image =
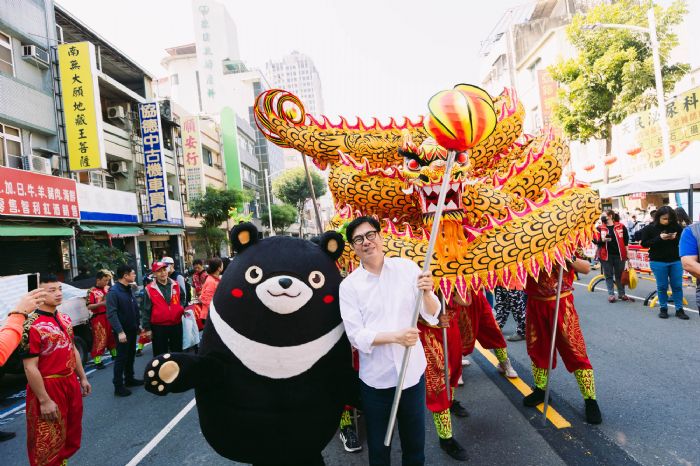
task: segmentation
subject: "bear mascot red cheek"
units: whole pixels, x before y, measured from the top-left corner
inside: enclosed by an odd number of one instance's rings
[[[282,465],[323,464],[321,452],[335,434],[344,405],[356,403],[357,376],[352,367],[350,346],[344,331],[337,299],[341,276],[335,262],[342,253],[344,245],[343,237],[335,232],[326,232],[315,242],[284,236],[277,236],[259,240],[257,228],[248,222],[232,228],[231,239],[236,255],[224,273],[211,305],[198,354],[176,353],[160,355],[146,366],[145,383],[148,391],[157,395],[194,389],[202,432],[207,441],[220,455],[239,462]]]

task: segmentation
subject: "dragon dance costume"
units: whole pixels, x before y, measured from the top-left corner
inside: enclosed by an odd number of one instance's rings
[[[91,355],[96,365],[100,365],[105,349],[109,350],[113,357],[116,356],[116,339],[106,315],[106,305],[93,309],[90,323],[93,341],[93,345],[91,351]],[[88,304],[96,304],[102,301],[106,298],[107,291],[106,287],[101,288],[93,287],[88,291]]]

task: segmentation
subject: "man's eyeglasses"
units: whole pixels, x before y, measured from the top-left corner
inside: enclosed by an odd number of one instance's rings
[[[356,246],[360,246],[364,241],[366,239],[369,241],[373,241],[377,236],[378,232],[374,230],[368,232],[363,235],[358,235],[352,238],[351,242]]]

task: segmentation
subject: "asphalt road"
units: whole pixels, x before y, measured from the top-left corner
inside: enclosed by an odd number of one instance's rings
[[[590,357],[596,372],[598,397],[605,421],[599,426],[589,426],[582,421],[583,404],[575,379],[560,366],[552,377],[553,407],[571,426],[560,430],[549,423],[543,428],[539,411],[521,407],[522,394],[499,374],[489,360],[477,350],[472,356],[473,365],[465,369],[465,386],[458,389],[456,397],[470,410],[471,417],[454,420],[455,437],[467,448],[473,465],[513,464],[518,465],[633,465],[700,465],[700,452],[696,432],[700,422],[698,345],[700,341],[700,319],[695,311],[689,313],[691,320],[661,319],[639,302],[608,304],[601,286],[592,294],[582,286],[576,289],[575,296]],[[75,465],[200,465],[234,464],[218,456],[201,436],[196,408],[192,408],[193,393],[173,394],[159,398],[139,389],[129,398],[114,398],[112,390],[110,368],[89,373],[94,393],[85,400],[82,449],[69,461]],[[0,429],[18,432],[17,438],[0,444],[0,463],[4,466],[27,465],[25,423],[19,379],[3,380],[2,393],[12,395],[0,404]],[[336,437],[323,452],[327,465],[367,465],[366,452],[346,453]],[[426,415],[426,447],[427,465],[443,465],[456,463],[440,450],[431,417]],[[524,342],[509,343],[509,350],[515,367],[526,384],[532,381]],[[653,287],[652,283],[643,281],[631,294],[644,297]],[[145,356],[136,360],[138,373],[150,358],[147,351]],[[397,440],[394,449],[394,464],[401,464]],[[514,326],[510,320],[503,333],[511,333]],[[274,448],[274,439],[264,439],[262,443]],[[688,289],[687,298],[694,304],[692,293]]]

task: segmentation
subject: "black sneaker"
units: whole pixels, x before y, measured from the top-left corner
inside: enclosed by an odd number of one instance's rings
[[[356,433],[352,426],[346,426],[340,430],[339,436],[343,444],[345,450],[349,452],[356,452],[362,450],[362,446]]]
[[[666,319],[669,317],[667,308],[660,308],[660,311],[658,315],[659,318]]]
[[[469,458],[465,449],[453,438],[447,439],[440,439],[440,447],[450,456],[455,459],[459,461],[467,461]]]
[[[14,432],[12,432],[0,431],[0,442],[4,441],[9,440],[16,437],[16,433]]]
[[[124,397],[130,396],[132,393],[131,391],[123,386],[117,386],[119,387],[115,387],[115,393],[114,391],[115,396]]]
[[[144,383],[143,379],[139,379],[135,378],[125,382],[125,386],[128,387],[133,387],[142,386]]]
[[[689,316],[686,314],[685,314],[683,309],[681,309],[676,311],[676,317],[682,320],[689,320]]]
[[[140,348],[136,350],[135,356],[137,357],[141,357],[143,355],[142,348],[141,350]]]
[[[602,415],[596,400],[592,399],[585,399],[585,414],[586,422],[590,424],[602,424]]]
[[[466,409],[459,401],[455,400],[454,399],[450,408],[451,413],[458,417],[468,417],[469,413]]]
[[[528,395],[523,398],[523,402],[524,406],[531,407],[535,407],[544,402],[545,396],[545,391],[539,388],[535,387],[532,393]]]
[[[105,367],[104,363],[100,362],[101,363],[95,363],[94,366],[95,369],[100,370],[105,369]]]

